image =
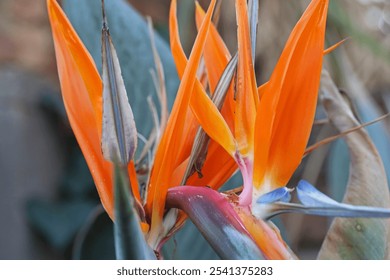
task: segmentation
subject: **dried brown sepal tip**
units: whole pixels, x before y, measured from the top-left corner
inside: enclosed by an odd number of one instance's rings
[[[103,155],[106,160],[124,165],[127,165],[134,155],[137,145],[137,132],[135,123],[133,113],[128,100],[127,94],[122,76],[119,61],[109,31],[104,6],[104,1],[102,0],[102,13],[103,17],[102,40],[102,68],[103,90],[103,109],[102,132],[101,144]]]

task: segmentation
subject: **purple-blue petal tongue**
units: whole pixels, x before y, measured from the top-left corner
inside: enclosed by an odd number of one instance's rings
[[[281,187],[283,188],[279,188],[267,193],[259,197],[256,202],[260,204],[268,204],[276,202],[290,202],[291,198],[291,191],[293,190],[286,187]]]
[[[317,207],[338,206],[340,205],[340,203],[332,199],[321,192],[305,180],[301,180],[296,188],[298,198],[301,203],[306,206]]]

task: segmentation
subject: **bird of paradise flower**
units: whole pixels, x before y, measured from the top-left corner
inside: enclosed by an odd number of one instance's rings
[[[310,4],[294,28],[268,82],[258,87],[256,81],[254,69],[254,56],[257,10],[257,1],[249,1],[249,8],[246,0],[236,0],[237,31],[238,41],[237,54],[232,57],[211,20],[217,1],[212,0],[206,13],[198,4],[196,10],[196,19],[199,30],[188,61],[180,43],[176,13],[176,0],[172,0],[170,12],[170,41],[171,49],[181,82],[169,119],[162,115],[160,125],[161,135],[155,138],[156,146],[152,167],[147,182],[147,191],[145,197],[140,194],[136,166],[133,159],[136,142],[136,130],[130,107],[125,104],[127,100],[114,47],[109,36],[106,19],[103,28],[103,74],[101,78],[91,57],[58,4],[55,0],[47,0],[48,8],[55,46],[58,69],[63,97],[70,123],[92,174],[103,205],[111,218],[115,219],[114,190],[115,166],[120,163],[129,179],[129,184],[143,238],[152,249],[159,251],[166,239],[179,229],[188,215],[201,230],[218,254],[225,258],[251,258],[288,259],[296,258],[281,237],[276,227],[269,222],[254,217],[263,217],[264,208],[257,203],[263,195],[285,186],[302,160],[313,124],[322,67],[323,56],[330,50],[324,52],[324,39],[329,0],[312,0]],[[240,195],[227,195],[216,192],[232,175],[239,168],[243,178],[243,189]],[[119,105],[127,118],[119,125],[106,112],[106,106],[112,106],[108,92],[118,90]],[[203,54],[207,76],[206,82],[197,78],[197,72]],[[218,240],[222,235],[226,239],[223,247]],[[114,79],[119,89],[111,88]],[[206,83],[210,90],[210,96],[205,92]],[[185,211],[171,211],[174,207]],[[165,97],[161,92],[162,104]],[[235,83],[231,82],[235,73]]]

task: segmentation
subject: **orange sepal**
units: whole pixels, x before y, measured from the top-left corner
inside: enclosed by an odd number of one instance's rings
[[[216,107],[211,100],[201,88],[194,91],[191,98],[191,107],[192,111],[200,124],[209,137],[218,143],[233,157],[236,150],[236,146],[235,141],[229,127]]]
[[[246,0],[236,0],[236,12],[238,28],[238,55],[237,78],[236,89],[237,87],[236,102],[235,135],[238,145],[238,150],[244,158],[253,152],[254,138],[254,124],[256,116],[256,107],[259,101],[252,58],[250,33]]]
[[[213,189],[218,190],[233,174],[237,169],[237,165],[232,156],[225,151],[219,144],[212,140],[211,139],[209,146],[206,159],[203,166],[201,172],[203,177],[200,177],[196,172],[191,176],[188,179],[186,184],[193,186],[208,186]],[[182,178],[188,163],[188,159],[179,165],[175,171],[174,175],[179,181]]]
[[[188,62],[180,41],[179,31],[177,19],[177,4],[176,0],[171,2],[170,12],[169,17],[170,44],[171,50],[174,60],[178,74],[179,78],[182,79],[184,73]],[[179,146],[176,150],[179,154],[177,156],[179,162],[184,161],[186,157],[190,154],[192,147],[192,141],[189,140],[194,139],[199,125],[194,116],[191,110],[187,110],[186,117],[185,115],[186,122],[183,134],[188,136],[182,140]],[[199,90],[202,86],[198,80],[196,80],[195,85],[193,91]]]
[[[212,24],[209,31],[208,37],[206,41],[204,52],[204,58],[207,71],[209,84],[210,84],[211,94],[214,94],[214,92],[221,76],[231,58],[230,53],[221,37],[218,32],[215,26]],[[234,88],[233,83],[229,88],[226,98],[221,110],[221,113],[229,127],[234,132],[234,110],[235,106],[234,95]],[[197,27],[198,29],[203,21],[205,14],[204,10],[201,7],[197,1],[196,3],[196,15],[195,13]]]
[[[150,240],[155,241],[161,224],[165,206],[166,193],[169,187],[172,187],[170,180],[176,168],[181,162],[179,162],[176,153],[180,142],[188,136],[183,134],[186,123],[185,118],[190,101],[191,95],[196,79],[196,74],[211,21],[211,17],[217,0],[213,0],[210,5],[204,22],[195,41],[189,60],[181,81],[176,99],[165,131],[158,146],[155,159],[155,163],[152,172],[150,182],[146,208],[147,212],[151,215],[151,231]],[[176,1],[173,0],[171,4],[176,6]]]
[[[235,142],[232,134],[227,124],[221,114],[206,93],[203,88],[200,82],[196,79],[190,101],[190,105],[193,113],[199,123],[209,136],[220,144],[231,156],[235,150]],[[174,54],[174,59],[176,63],[179,75],[181,76],[188,63],[181,45],[178,34],[178,29],[176,15],[176,9],[175,2],[172,2],[172,8],[170,20],[171,47]],[[189,121],[187,118],[187,128]],[[210,39],[210,36],[206,37]],[[187,135],[187,139],[190,139]],[[223,69],[221,73],[222,75]]]
[[[227,152],[223,150],[219,144],[211,140],[206,160],[203,166],[202,171],[203,177],[199,178],[198,174],[194,174],[188,179],[187,183],[188,185],[203,186],[209,186],[217,191],[226,181],[228,181],[237,169],[238,168],[237,164],[231,156]]]
[[[267,90],[266,91],[268,83],[267,81],[266,83],[265,83],[258,87],[258,92],[259,98],[261,101],[261,99],[263,95]]]
[[[208,78],[210,84],[211,92],[214,92],[221,75],[226,66],[231,58],[230,52],[228,50],[224,42],[218,33],[216,27],[212,23],[206,42],[204,52],[204,57],[207,70]],[[196,10],[195,16],[198,30],[205,16],[205,12],[199,4],[200,3],[196,2]]]
[[[265,181],[270,184],[265,191],[282,186],[286,184],[301,161],[310,134],[315,112],[322,65],[327,9],[329,0],[313,0],[294,28],[288,40],[280,58],[261,98],[258,108],[255,133],[257,138],[255,150],[254,177],[254,186],[259,189]]]
[[[196,79],[190,102],[191,108],[193,113],[203,128],[210,137],[218,142],[231,156],[235,150],[235,142],[228,126],[224,119],[205,92],[200,82]],[[174,54],[174,58],[179,75],[181,77],[188,63],[180,42],[178,27],[176,16],[176,1],[172,2],[170,17],[170,33],[171,35],[170,40],[172,52]],[[213,34],[212,31],[216,32],[215,28],[211,23],[209,34],[208,34],[205,46],[209,48],[208,43]],[[220,69],[218,69],[218,75],[221,75],[228,61],[225,57],[225,61],[221,65]],[[203,23],[204,16],[204,12],[201,17]],[[225,52],[225,56],[229,55],[226,49]],[[187,119],[187,127],[190,121]],[[192,138],[187,136],[187,140]],[[205,49],[204,53],[206,54],[207,50]],[[201,9],[199,5],[197,9]],[[217,79],[214,83],[218,83]],[[214,69],[211,70],[215,72]]]
[[[100,142],[102,117],[101,95],[102,91],[102,82],[92,58],[86,49],[56,0],[47,0],[48,13],[52,29],[58,70],[62,94],[69,121],[88,165],[97,188],[102,203],[111,218],[113,217],[112,168],[111,163],[105,161],[102,155]]]
[[[149,224],[145,223],[146,222],[141,222],[140,224],[142,232],[145,234],[146,234],[148,233],[150,228]]]

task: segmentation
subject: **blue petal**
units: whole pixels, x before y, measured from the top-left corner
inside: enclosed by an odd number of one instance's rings
[[[303,205],[313,207],[321,207],[340,206],[340,203],[332,199],[321,192],[305,180],[301,180],[298,184],[297,188],[297,195],[299,200]]]
[[[289,202],[291,199],[291,194],[290,194],[292,190],[286,187],[281,187],[283,188],[279,188],[267,193],[258,198],[256,202],[260,204],[268,204],[276,202]]]
[[[285,213],[298,213],[310,215],[337,217],[354,217],[377,218],[390,218],[390,209],[366,206],[360,206],[340,203],[332,199],[321,192],[309,183],[307,181],[301,180],[296,189],[298,198],[302,204],[289,203],[291,196],[290,194],[291,190],[285,187],[274,190],[261,196],[257,201],[258,204],[268,204],[269,207],[264,214],[264,219],[269,219],[277,215]]]
[[[390,209],[366,206],[360,206],[342,203],[335,201],[318,190],[306,181],[302,180],[298,183],[297,190],[298,198],[302,204],[302,205],[290,203],[280,205],[279,213],[293,212],[311,215],[342,217],[357,217],[390,218]]]

